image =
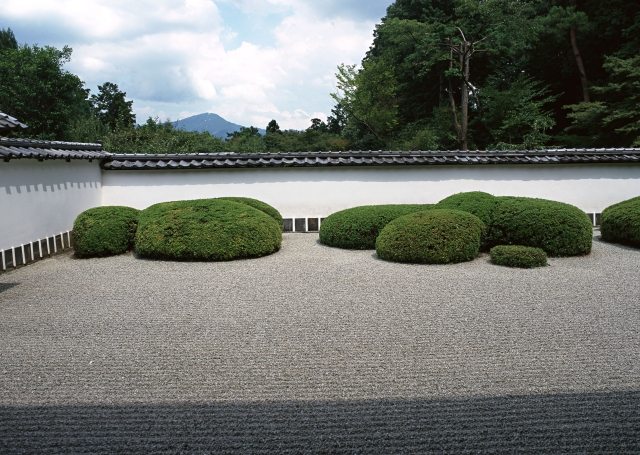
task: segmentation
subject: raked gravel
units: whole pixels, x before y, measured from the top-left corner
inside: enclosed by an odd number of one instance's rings
[[[408,265],[378,261],[373,251],[348,251],[321,246],[315,234],[285,234],[281,252],[264,258],[220,263],[186,263],[140,260],[131,254],[108,258],[79,260],[65,254],[0,275],[0,452],[259,452],[515,452],[640,452],[640,250],[603,243],[595,233],[593,251],[587,257],[551,258],[549,267],[527,270],[492,266],[486,254],[469,263],[450,265]]]

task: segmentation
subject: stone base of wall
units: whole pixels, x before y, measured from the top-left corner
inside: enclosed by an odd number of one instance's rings
[[[0,273],[12,269],[35,262],[61,252],[71,249],[71,231],[67,231],[59,234],[18,246],[0,251]]]
[[[283,231],[286,232],[310,232],[308,233],[318,232],[321,224],[324,220],[324,218],[312,217],[304,217],[300,218],[283,218]],[[588,216],[593,226],[596,227],[600,226],[601,214],[599,213],[587,213]]]

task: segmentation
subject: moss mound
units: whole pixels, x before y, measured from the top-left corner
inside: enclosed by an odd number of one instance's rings
[[[478,217],[488,226],[491,222],[493,210],[498,201],[496,197],[488,193],[476,191],[477,192],[465,192],[452,195],[442,200],[436,204],[435,208],[452,209],[468,212]]]
[[[149,207],[141,212],[135,240],[135,252],[142,257],[175,260],[223,261],[244,258],[258,257],[270,254],[279,250],[282,238],[280,225],[269,215],[244,203],[218,199],[204,199],[184,201],[159,203]]]
[[[403,216],[391,221],[380,233],[376,242],[376,252],[381,259],[397,262],[436,264],[457,263],[474,259],[478,254],[485,225],[477,216],[462,211],[442,209],[433,209]]]
[[[518,197],[497,197],[498,200],[492,212],[492,220],[488,227],[486,243],[491,246],[504,244],[519,245],[541,248],[550,256],[564,256],[585,255],[591,251],[592,241],[592,226],[585,212],[572,205],[549,200]]]
[[[491,262],[495,264],[509,267],[526,268],[531,268],[545,266],[547,265],[547,255],[543,249],[518,245],[499,245],[492,248],[490,251]]]
[[[79,214],[75,220],[73,228],[73,247],[76,256],[81,258],[111,256],[124,253],[132,248],[138,222],[139,210],[123,206],[104,206],[89,209]]]
[[[283,220],[282,216],[279,211],[272,206],[266,203],[256,199],[244,197],[222,197],[218,199],[242,203],[248,205],[261,211],[267,214],[276,220],[279,226],[283,226]]]
[[[635,247],[640,247],[640,196],[621,202],[608,207],[603,211],[601,221],[601,234],[603,240],[610,242],[618,243]]]
[[[401,204],[397,205],[376,205],[355,207],[330,214],[322,223],[319,233],[320,242],[324,245],[347,249],[374,249],[377,237],[380,232],[388,223],[397,218],[407,214],[425,210],[433,206],[427,204],[423,205],[413,204]]]

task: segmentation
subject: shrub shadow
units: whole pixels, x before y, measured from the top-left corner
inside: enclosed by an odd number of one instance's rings
[[[459,399],[393,399],[338,401],[226,402],[212,404],[68,406],[0,406],[0,452],[5,453],[65,452],[116,453],[421,453],[431,452],[464,453],[510,452],[553,453],[627,453],[640,451],[640,391],[623,392],[514,396]]]

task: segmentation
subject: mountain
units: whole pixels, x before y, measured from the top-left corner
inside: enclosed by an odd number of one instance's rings
[[[203,113],[172,122],[173,126],[177,129],[188,131],[203,132],[207,131],[214,136],[224,139],[226,139],[228,133],[239,131],[242,126],[228,121],[214,113]],[[264,129],[260,129],[261,134],[265,133]]]

